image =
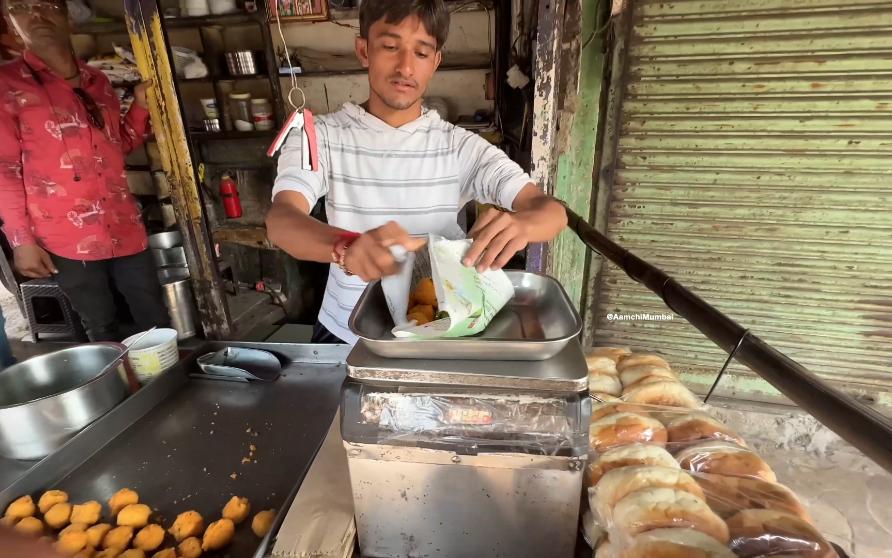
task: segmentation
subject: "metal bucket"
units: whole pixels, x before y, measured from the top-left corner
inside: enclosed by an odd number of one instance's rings
[[[162,249],[152,248],[152,255],[157,267],[168,267],[172,266],[179,267],[185,267],[187,263],[184,247],[180,246],[177,246],[172,248]]]
[[[53,452],[82,429],[110,410],[126,397],[127,387],[118,370],[125,347],[121,344],[104,342],[86,344],[35,357],[0,372],[0,455],[15,459],[39,459]]]
[[[155,249],[167,249],[182,246],[183,239],[181,233],[178,231],[170,231],[166,232],[154,234],[148,237],[149,247]]]
[[[193,295],[189,279],[174,278],[167,281],[162,280],[163,297],[171,319],[171,325],[178,333],[178,339],[186,339],[197,335],[196,312]]]

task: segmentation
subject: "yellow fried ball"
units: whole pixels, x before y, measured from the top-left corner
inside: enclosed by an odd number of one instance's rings
[[[152,555],[152,558],[177,558],[176,550],[172,548],[167,548],[162,550],[161,550]]]
[[[72,507],[72,505],[66,502],[58,503],[51,507],[44,515],[44,520],[52,529],[61,529],[69,523]]]
[[[128,488],[123,488],[115,493],[109,500],[108,503],[111,513],[114,518],[122,509],[128,505],[139,503],[139,496],[137,492]]]
[[[196,537],[202,534],[204,530],[204,521],[201,515],[196,511],[191,510],[179,514],[173,524],[169,531],[178,543],[190,537]]]
[[[70,532],[86,532],[88,525],[81,523],[71,523],[59,532],[59,536],[63,535]]]
[[[5,517],[11,518],[16,521],[25,517],[34,516],[37,510],[35,505],[31,496],[23,496],[10,503],[5,512]]]
[[[211,550],[218,550],[228,545],[233,538],[235,529],[233,521],[229,519],[223,518],[210,524],[204,534],[202,542],[202,549],[206,551]]]
[[[141,549],[130,549],[125,551],[119,555],[119,558],[146,558],[145,551]]]
[[[96,552],[95,548],[91,547],[92,546],[88,546],[83,549],[74,555],[74,558],[93,558]]]
[[[93,500],[81,504],[77,504],[72,507],[70,523],[82,523],[88,525],[92,525],[98,522],[101,516],[102,510],[102,505],[97,501]]]
[[[233,523],[238,524],[245,520],[248,516],[250,512],[250,503],[248,499],[243,497],[233,496],[224,507],[222,513],[222,517],[233,521]]]
[[[120,511],[117,516],[117,524],[120,526],[129,526],[139,528],[146,526],[151,514],[151,509],[146,504],[129,504]]]
[[[432,278],[423,278],[417,285],[415,289],[412,293],[417,303],[422,305],[437,306],[438,303],[434,284]]]
[[[93,556],[93,558],[116,558],[123,552],[123,548],[118,548],[115,547],[111,548],[104,549]]]
[[[100,547],[103,540],[106,535],[113,527],[107,523],[100,523],[90,527],[86,530],[88,538],[88,545],[95,548]]]
[[[257,513],[252,520],[252,530],[258,537],[263,538],[271,529],[275,516],[275,509],[269,509]]]
[[[189,537],[178,544],[177,549],[181,558],[199,558],[202,553],[201,541],[196,537]]]
[[[24,517],[15,524],[14,529],[19,532],[29,536],[40,536],[44,530],[44,525],[42,521],[35,517]]]
[[[59,490],[48,490],[42,494],[38,502],[38,507],[41,513],[44,514],[57,503],[63,503],[68,502],[69,498],[68,494],[66,492]]]
[[[133,537],[133,527],[129,526],[120,526],[109,530],[103,539],[103,547],[107,549],[112,548],[124,549],[128,547]]]
[[[82,531],[70,531],[60,535],[56,544],[56,549],[61,553],[67,555],[73,555],[84,549],[87,546],[88,540],[86,532]]]
[[[433,306],[419,304],[410,309],[407,315],[407,320],[415,320],[418,325],[423,325],[434,320],[434,310]]]
[[[140,549],[149,552],[153,551],[159,547],[163,543],[165,535],[165,531],[160,525],[154,524],[149,524],[139,531],[134,538],[133,543],[134,548]]]

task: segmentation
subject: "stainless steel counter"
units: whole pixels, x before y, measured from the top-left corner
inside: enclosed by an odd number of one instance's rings
[[[95,500],[106,501],[118,488],[134,488],[155,511],[157,520],[169,524],[178,513],[194,508],[208,518],[218,518],[223,505],[233,494],[248,497],[254,510],[277,508],[280,522],[328,430],[338,405],[347,347],[281,344],[212,342],[207,344],[73,438],[67,445],[38,463],[0,461],[0,509],[22,494],[37,494],[52,487],[68,491],[73,501]],[[242,383],[189,378],[199,355],[226,346],[246,346],[273,351],[288,362],[280,379],[272,383]],[[240,527],[227,553],[231,557],[263,556],[268,542],[258,540],[246,525]]]

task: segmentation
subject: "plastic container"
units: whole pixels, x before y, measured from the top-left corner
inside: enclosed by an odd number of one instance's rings
[[[200,101],[204,112],[207,119],[219,119],[220,115],[218,107],[216,98],[202,98]]]
[[[210,0],[209,5],[211,13],[217,15],[237,12],[238,10],[235,0]]]
[[[162,372],[176,364],[179,358],[177,341],[178,337],[177,329],[161,328],[153,331],[133,345],[128,355],[129,362],[141,383],[145,384],[150,382]],[[123,344],[129,346],[142,334],[138,333],[124,340]]]
[[[268,98],[251,99],[251,109],[253,120],[253,125],[256,130],[265,131],[272,130],[274,126],[272,106]]]

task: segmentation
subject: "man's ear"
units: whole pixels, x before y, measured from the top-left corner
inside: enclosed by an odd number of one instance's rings
[[[438,50],[436,53],[435,62],[435,72],[437,68],[438,69],[442,61],[442,50]]]
[[[368,40],[358,36],[355,39],[355,53],[363,68],[368,68],[370,64],[369,62],[368,47]]]

